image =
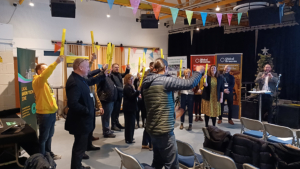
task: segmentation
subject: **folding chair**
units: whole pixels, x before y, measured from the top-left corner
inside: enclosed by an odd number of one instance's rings
[[[240,121],[241,121],[242,126],[241,130],[241,134],[244,134],[253,137],[265,140],[265,129],[263,123],[257,120],[249,119],[250,118],[241,117]],[[250,130],[245,131],[245,128]]]
[[[204,134],[204,138],[205,137],[210,140],[210,136],[208,131],[207,128],[208,127],[203,127],[202,130]],[[204,147],[206,149],[215,153],[217,153],[223,155],[224,155],[224,153],[220,151],[215,150],[210,148]]]
[[[247,164],[243,164],[243,169],[259,169],[259,168],[252,166],[254,165]]]
[[[178,158],[180,167],[184,169],[196,169],[202,168],[203,165],[201,164],[203,163],[202,156],[199,154],[195,153],[192,147],[187,143],[177,140],[176,139],[178,150]]]
[[[267,141],[275,143],[289,144],[294,145],[296,146],[295,137],[292,130],[290,128],[282,126],[266,123],[264,125],[266,132],[270,134],[267,138]]]
[[[201,147],[200,152],[203,158],[204,167],[206,168],[223,169],[237,169],[237,168],[234,161],[229,157],[222,155],[216,154],[202,148]]]
[[[126,154],[121,151],[116,147],[115,146],[115,151],[117,152],[121,159],[121,165],[120,169],[122,169],[123,165],[126,169],[145,169],[145,167],[150,168],[148,169],[153,168],[151,167],[147,164],[142,163],[142,164],[134,157],[130,155]]]

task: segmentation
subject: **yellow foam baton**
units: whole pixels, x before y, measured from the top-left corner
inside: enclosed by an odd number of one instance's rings
[[[64,55],[64,49],[65,39],[66,29],[63,29],[62,36],[61,44],[60,55]]]
[[[164,59],[163,50],[161,47],[161,58]]]
[[[180,64],[179,77],[183,76],[181,75],[182,65],[182,60],[180,60]]]
[[[91,31],[91,35],[92,45],[92,53],[95,53],[95,49],[94,38],[93,31]]]
[[[208,64],[206,64],[205,73],[206,76],[207,74]],[[206,82],[206,78],[204,78],[204,84]]]
[[[139,56],[138,69],[138,74],[140,71],[140,64],[141,58]]]
[[[141,86],[142,85],[142,81],[143,81],[144,75],[145,74],[145,66],[143,67],[143,72],[142,72],[142,75],[139,86]],[[143,53],[143,58],[144,58],[144,61],[145,61],[145,53]],[[145,62],[144,62],[145,63]]]

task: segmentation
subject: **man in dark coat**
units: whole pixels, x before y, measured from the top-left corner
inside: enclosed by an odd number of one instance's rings
[[[119,122],[119,116],[123,94],[123,82],[122,78],[124,78],[126,74],[130,73],[130,66],[128,63],[127,66],[125,73],[119,73],[119,65],[116,63],[115,62],[112,66],[112,70],[111,77],[112,80],[115,84],[117,88],[118,92],[117,101],[114,102],[114,106],[113,111],[111,117],[111,130],[120,131],[122,131],[119,129],[124,129],[124,128]]]
[[[74,135],[75,139],[73,146],[72,152],[71,169],[88,169],[91,167],[83,167],[81,163],[84,152],[87,150],[87,145],[89,133],[93,130],[94,112],[95,114],[94,108],[93,95],[88,87],[105,80],[105,75],[99,75],[95,77],[88,79],[83,78],[88,75],[89,69],[89,61],[79,58],[74,61],[73,66],[74,71],[72,73],[69,77],[66,84],[67,104],[69,108],[67,118],[65,124],[65,130],[69,131],[70,134]]]

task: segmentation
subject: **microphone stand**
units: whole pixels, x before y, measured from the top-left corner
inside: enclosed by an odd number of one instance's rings
[[[281,74],[279,74],[278,79],[276,86],[275,94],[276,94],[275,98],[276,102],[276,109],[275,107],[276,111],[276,124],[278,124],[278,87],[280,83],[280,80]]]

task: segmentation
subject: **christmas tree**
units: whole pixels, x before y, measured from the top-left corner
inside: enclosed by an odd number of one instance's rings
[[[267,63],[268,64],[272,67],[272,71],[274,70],[273,59],[271,56],[272,55],[267,52],[269,50],[265,48],[263,50],[262,48],[263,54],[258,54],[258,55],[260,58],[257,63],[258,63],[257,73],[256,76],[255,74],[256,78],[259,72],[264,72],[264,67]]]

